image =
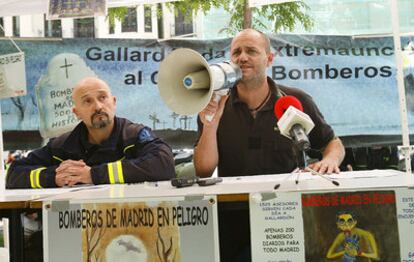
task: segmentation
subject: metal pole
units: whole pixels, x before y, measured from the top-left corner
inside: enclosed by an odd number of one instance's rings
[[[1,104],[0,106],[0,128],[1,132],[0,137],[0,164],[1,162],[0,171],[0,176],[5,176],[4,163],[5,165],[3,154],[4,150],[3,143],[3,136],[2,125],[1,108]],[[6,178],[2,177],[0,179],[4,179]]]
[[[405,90],[403,78],[403,74],[402,55],[400,33],[399,23],[398,2],[397,0],[391,0],[391,11],[392,19],[393,35],[395,54],[396,63],[397,69],[397,81],[399,94],[400,116],[401,120],[402,138],[403,143],[402,150],[405,160],[405,166],[407,174],[411,174],[411,169],[410,144],[409,137],[408,120],[406,102]]]
[[[3,144],[3,138],[2,125],[1,108],[1,103],[0,105],[0,132],[1,130],[0,139],[0,164],[1,162],[0,171],[0,176],[5,176],[4,167],[4,162],[3,153],[4,149]],[[4,32],[5,32],[4,28],[0,25],[0,29]],[[6,178],[2,177],[0,179],[4,179]],[[14,42],[13,44],[15,44]]]

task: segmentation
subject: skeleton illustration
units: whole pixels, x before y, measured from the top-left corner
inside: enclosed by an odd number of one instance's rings
[[[370,232],[356,227],[357,221],[352,213],[353,212],[340,212],[337,216],[337,221],[336,223],[338,228],[341,232],[337,236],[327,252],[327,259],[335,259],[342,258],[344,262],[350,262],[357,261],[357,258],[365,258],[365,261],[379,260],[379,256],[376,242],[372,233]]]

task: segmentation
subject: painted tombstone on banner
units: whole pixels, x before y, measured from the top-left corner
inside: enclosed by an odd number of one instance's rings
[[[18,53],[8,54],[0,56],[0,99],[5,98],[19,96],[26,94],[26,85],[25,62],[25,56],[23,52]]]
[[[43,138],[55,137],[63,133],[71,130],[77,125],[78,121],[72,111],[73,102],[72,101],[72,91],[75,84],[84,77],[96,75],[86,64],[82,58],[75,54],[69,53],[62,53],[52,58],[49,62],[46,74],[41,76],[36,86],[36,94],[38,103],[40,123],[40,132]]]

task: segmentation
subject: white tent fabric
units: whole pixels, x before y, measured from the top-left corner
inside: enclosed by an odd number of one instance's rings
[[[29,0],[31,1],[23,0],[0,0],[0,17],[9,16],[27,15],[34,14],[39,14],[46,13],[47,11],[48,0]],[[133,6],[141,4],[151,4],[178,1],[176,0],[107,0],[107,7],[129,6]]]
[[[107,6],[109,7],[128,6],[132,6],[142,4],[149,4],[162,3],[178,1],[179,0],[137,0],[133,1],[129,0],[108,0],[107,2]]]
[[[32,14],[37,14],[46,13],[47,7],[47,0],[29,0],[31,1],[23,0],[0,0],[0,17],[7,16],[27,15]]]
[[[288,2],[292,2],[297,0],[249,0],[249,6],[252,7],[257,7],[265,5],[276,4]]]

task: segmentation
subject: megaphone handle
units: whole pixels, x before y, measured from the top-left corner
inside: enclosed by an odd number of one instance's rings
[[[219,103],[219,102],[221,99],[222,95],[218,94],[219,93],[214,92],[213,96],[214,94],[214,96],[213,100],[217,103]],[[211,115],[206,115],[205,117],[208,122],[211,122],[215,114],[209,114]]]

